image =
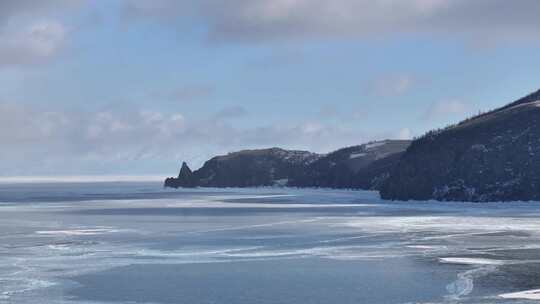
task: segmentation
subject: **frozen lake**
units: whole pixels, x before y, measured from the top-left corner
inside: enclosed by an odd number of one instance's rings
[[[0,303],[320,303],[532,303],[540,294],[533,290],[540,288],[540,203],[498,203],[486,204],[419,202],[387,202],[380,200],[376,192],[354,191],[276,189],[220,189],[164,190],[159,183],[107,183],[0,184]]]

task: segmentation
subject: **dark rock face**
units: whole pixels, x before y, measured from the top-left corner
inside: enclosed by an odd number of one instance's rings
[[[382,181],[387,178],[391,167],[398,161],[400,156],[406,149],[409,145],[411,141],[403,140],[385,140],[341,149],[326,155],[314,162],[304,170],[303,175],[291,181],[288,185],[302,187],[317,187],[338,188],[361,189],[378,189]]]
[[[195,177],[193,173],[187,164],[187,163],[183,162],[182,165],[181,169],[177,178],[166,178],[164,186],[167,187],[177,188],[181,187],[188,188],[195,187],[197,186],[197,182]]]
[[[231,153],[227,155],[214,157],[206,162],[200,169],[192,173],[194,185],[204,187],[246,187],[279,185],[284,186],[288,184],[289,179],[299,176],[302,172],[309,164],[318,159],[321,155],[305,151],[293,151],[276,148],[253,150],[247,150]],[[185,187],[177,183],[170,181],[166,182],[165,186],[176,187]]]
[[[530,95],[501,108],[475,117],[440,131],[433,131],[414,141],[393,169],[390,176],[381,187],[381,196],[386,199],[407,200],[411,199],[420,200],[431,199],[453,201],[495,201],[540,200],[540,90]]]
[[[286,185],[289,180],[301,174],[304,169],[311,163],[319,158],[319,155],[305,151],[292,151],[275,148],[270,149],[254,150],[247,150],[228,154],[228,155],[215,157],[206,162],[203,167],[195,172],[198,181],[198,185],[208,187],[244,187],[263,186]]]
[[[293,151],[276,148],[256,150],[246,150],[212,158],[199,169],[192,173],[184,163],[178,178],[168,178],[165,182],[165,187],[191,187],[195,186],[208,187],[241,187],[274,186],[318,187],[376,189],[388,175],[391,168],[397,161],[410,142],[406,141],[382,141],[342,149],[326,155],[321,155],[305,151]]]

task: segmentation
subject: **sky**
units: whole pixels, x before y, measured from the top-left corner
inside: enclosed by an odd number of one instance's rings
[[[176,175],[182,160],[197,168],[214,155],[250,148],[280,147],[326,153],[339,148],[375,140],[414,138],[433,128],[443,127],[475,114],[501,106],[540,88],[540,17],[540,1],[534,0],[167,0],[42,0],[1,0],[0,9],[0,176],[133,175]]]

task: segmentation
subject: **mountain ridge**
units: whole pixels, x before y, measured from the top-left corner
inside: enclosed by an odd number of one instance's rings
[[[320,154],[299,150],[288,150],[276,148],[242,150],[224,155],[216,156],[205,162],[203,166],[188,176],[181,177],[181,173],[177,178],[166,178],[165,187],[244,187],[267,186],[316,187],[373,189],[380,184],[381,179],[387,175],[390,166],[383,163],[387,161],[396,162],[395,154],[403,152],[411,141],[403,140],[386,140],[340,149],[327,154]]]
[[[381,198],[396,200],[425,200],[432,199],[444,201],[472,201],[476,202],[499,201],[515,201],[540,200],[540,115],[540,90],[526,96],[497,109],[471,118],[443,130],[432,131],[412,142],[409,148],[392,170],[390,176],[381,187]]]
[[[173,187],[232,187],[277,186],[340,188],[379,190],[381,198],[393,200],[424,200],[484,202],[493,201],[519,201],[540,200],[540,89],[532,93],[491,111],[474,116],[442,129],[431,130],[422,136],[411,141],[387,140],[342,148],[327,154],[318,154],[305,151],[287,150],[276,148],[238,151],[210,159],[199,169],[189,174],[189,166],[180,177],[166,179],[165,186]]]

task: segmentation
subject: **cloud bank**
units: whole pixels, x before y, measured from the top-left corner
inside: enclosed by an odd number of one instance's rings
[[[176,170],[177,163],[182,160],[187,160],[196,167],[211,156],[240,149],[279,146],[325,152],[344,146],[361,143],[377,137],[333,125],[309,120],[275,124],[263,124],[247,127],[236,127],[234,122],[250,113],[242,107],[226,107],[215,112],[202,119],[190,119],[182,113],[170,113],[140,110],[122,111],[101,111],[93,112],[54,110],[12,103],[0,103],[0,142],[2,142],[0,169],[1,175],[21,175],[120,174],[153,174]],[[395,134],[376,134],[391,137],[399,136]]]
[[[173,24],[175,20],[190,18],[197,19],[206,26],[209,40],[221,42],[254,42],[289,39],[357,37],[378,37],[386,35],[420,33],[418,34],[453,35],[465,37],[478,44],[491,43],[502,39],[527,38],[536,37],[540,31],[540,21],[537,17],[537,13],[540,9],[540,2],[533,0],[510,1],[504,0],[315,0],[233,0],[221,1],[203,0],[191,1],[157,0],[152,2],[141,0],[128,0],[124,5],[123,14],[129,19],[150,18]],[[182,26],[177,27],[182,31]]]
[[[477,45],[490,45],[520,38],[534,44],[540,31],[540,1],[532,0],[228,0],[120,0],[120,13],[115,5],[108,6],[84,0],[13,1],[0,1],[0,70],[9,81],[11,68],[20,68],[21,87],[25,89],[25,72],[38,64],[47,63],[60,55],[76,35],[72,25],[82,15],[72,16],[65,10],[100,7],[105,12],[104,19],[128,27],[138,22],[161,26],[175,34],[187,33],[196,35],[176,35],[199,45],[201,39],[216,44],[239,44],[243,47],[228,50],[255,50],[264,43],[273,57],[262,68],[273,67],[285,63],[301,61],[308,52],[290,52],[281,57],[272,47],[282,43],[322,40],[332,47],[332,40],[355,41],[424,35],[437,39],[456,38]],[[1,100],[23,100],[39,104],[39,100],[26,100],[23,92],[0,97],[0,138],[2,143],[0,169],[2,175],[40,174],[121,173],[158,173],[176,168],[178,160],[186,160],[197,165],[212,155],[239,149],[278,146],[324,152],[374,139],[391,138],[409,138],[414,135],[406,126],[396,126],[396,133],[379,134],[374,131],[359,132],[350,128],[352,119],[368,121],[369,103],[352,112],[333,103],[322,106],[317,117],[305,118],[305,113],[297,113],[296,120],[270,124],[254,120],[249,127],[236,123],[249,117],[250,111],[241,105],[214,109],[209,106],[205,117],[194,119],[187,113],[156,112],[124,106],[117,110],[89,112],[78,110],[70,111],[72,100],[62,100],[56,103],[61,108],[52,108],[41,101],[42,107],[2,102]],[[156,100],[178,104],[192,104],[220,99],[222,103],[227,96],[203,81],[200,85],[181,85],[175,89],[157,92],[144,88],[149,100],[133,104],[144,107]],[[365,86],[376,102],[377,97],[403,97],[419,86],[414,73],[382,75]],[[469,112],[469,107],[461,101],[444,99],[426,108],[419,120],[430,122],[444,121],[451,116],[462,116]],[[120,88],[111,93],[110,100],[129,99],[129,93]],[[47,69],[37,76],[49,77]],[[78,47],[89,45],[79,41]],[[224,49],[216,48],[216,54]]]

